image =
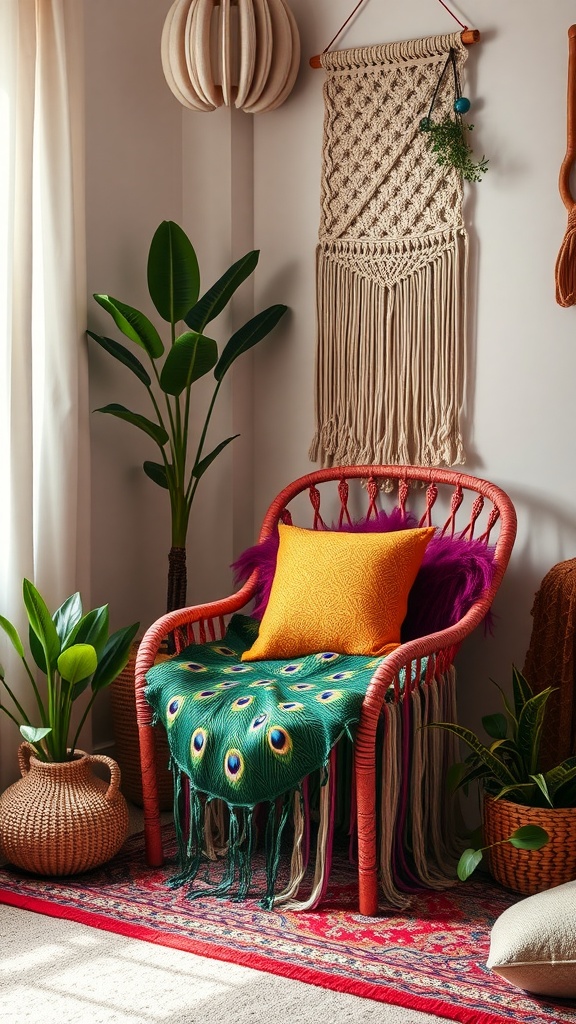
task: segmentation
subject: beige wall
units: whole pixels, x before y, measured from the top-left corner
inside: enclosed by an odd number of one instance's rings
[[[232,452],[207,474],[193,520],[190,545],[191,600],[229,593],[229,562],[254,537],[265,507],[283,483],[310,469],[307,453],[313,429],[314,259],[318,225],[323,105],[321,71],[311,71],[306,59],[323,48],[354,5],[348,0],[290,0],[302,35],[303,59],[297,86],[284,107],[252,119],[239,111],[196,114],[179,107],[164,83],[159,60],[160,29],[171,0],[85,0],[87,52],[88,252],[89,291],[106,290],[136,305],[146,303],[145,268],[148,241],[163,218],[179,219],[196,245],[208,285],[231,261],[254,244],[263,253],[255,278],[255,306],[284,300],[292,312],[275,337],[242,366],[222,400],[215,439],[242,430]],[[554,302],[554,264],[567,221],[556,185],[566,139],[567,30],[575,14],[569,0],[486,0],[458,7],[464,21],[477,14],[484,41],[470,51],[464,90],[473,99],[474,149],[490,158],[490,170],[480,185],[466,186],[466,213],[472,244],[470,374],[467,404],[467,471],[490,479],[507,489],[518,507],[519,533],[513,561],[495,608],[498,620],[496,639],[472,638],[460,656],[462,717],[469,721],[495,706],[489,676],[507,684],[512,661],[522,664],[530,633],[532,596],[548,568],[576,553],[576,486],[574,482],[574,387],[576,363],[576,310],[562,310]],[[158,494],[137,467],[151,453],[128,426],[94,416],[93,421],[93,600],[110,600],[118,622],[140,617],[145,624],[163,610],[168,521],[164,494]],[[392,5],[368,1],[340,41],[344,47],[452,31],[454,24],[443,9],[427,0]],[[127,375],[93,353],[91,370],[92,408],[107,401],[131,402]],[[252,297],[248,290],[226,321],[215,326],[215,337],[223,342],[230,326],[250,315]],[[109,328],[93,307],[92,326]]]

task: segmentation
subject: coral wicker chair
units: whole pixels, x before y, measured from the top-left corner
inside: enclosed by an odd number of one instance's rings
[[[441,888],[454,873],[455,850],[451,836],[444,776],[450,762],[459,759],[453,738],[443,730],[421,728],[427,722],[455,717],[455,677],[453,662],[462,641],[485,619],[506,569],[515,538],[516,518],[511,500],[500,488],[486,481],[449,470],[408,466],[351,466],[314,471],[287,486],[270,505],[263,522],[260,542],[275,534],[279,522],[317,529],[337,529],[359,517],[376,517],[380,510],[396,508],[404,515],[412,512],[411,525],[437,527],[437,536],[481,543],[494,552],[492,579],[456,624],[405,641],[377,664],[364,696],[354,744],[352,816],[357,824],[357,853],[360,914],[373,915],[377,912],[380,887],[390,905],[404,906],[407,892],[423,885]],[[139,648],[136,666],[136,704],[140,743],[147,863],[159,867],[163,858],[154,751],[153,713],[144,695],[146,676],[167,637],[173,636],[177,653],[190,644],[220,641],[233,613],[249,614],[260,581],[255,570],[242,588],[223,600],[178,610],[164,616],[147,630]]]

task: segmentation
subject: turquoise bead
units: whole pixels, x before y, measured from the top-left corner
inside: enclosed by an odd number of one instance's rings
[[[456,99],[454,103],[454,108],[455,112],[462,114],[467,113],[470,109],[471,105],[470,101],[467,97],[461,96]]]

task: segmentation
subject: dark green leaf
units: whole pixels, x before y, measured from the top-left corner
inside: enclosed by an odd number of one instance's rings
[[[182,393],[192,383],[206,374],[215,366],[218,359],[217,345],[215,341],[191,331],[177,338],[166,358],[160,377],[160,386],[165,393],[176,396]]]
[[[82,618],[82,603],[80,594],[77,592],[64,601],[54,614],[53,619],[57,633],[63,647],[70,633]]]
[[[550,837],[546,831],[540,827],[535,825],[527,825],[517,829],[509,838],[509,842],[517,849],[530,850],[538,850],[548,843]]]
[[[254,249],[231,266],[221,277],[205,294],[187,314],[184,319],[189,327],[193,330],[202,333],[206,325],[218,316],[226,306],[237,289],[256,268],[259,257],[259,251]]]
[[[526,679],[516,667],[513,667],[513,693],[516,719],[520,719],[520,714],[526,702],[530,700],[533,695],[530,687]]]
[[[531,775],[537,771],[542,727],[546,704],[553,690],[549,688],[528,699],[522,708],[518,718],[518,726],[517,747],[523,761],[526,775]]]
[[[481,850],[466,849],[461,856],[457,866],[457,870],[458,878],[462,881],[466,881],[476,868],[482,859],[483,854]]]
[[[193,467],[192,472],[192,476],[199,480],[221,451],[239,435],[239,433],[228,438],[217,445],[213,451]]]
[[[465,742],[487,768],[492,776],[503,785],[515,784],[516,780],[507,766],[494,754],[480,742],[473,732],[455,723],[430,723],[429,728],[442,728],[453,733]]]
[[[554,805],[549,792],[546,780],[543,774],[539,773],[531,775],[531,777],[534,781],[542,793],[547,804],[551,807],[555,806]]]
[[[124,346],[112,339],[87,331],[88,336],[97,342],[102,348],[127,367],[148,387],[151,383],[151,378],[144,366],[137,357]]]
[[[17,630],[12,624],[12,623],[3,616],[0,615],[0,626],[8,636],[13,646],[20,658],[24,658],[25,654],[23,645]]]
[[[73,644],[89,644],[95,649],[99,658],[102,653],[108,638],[109,624],[109,613],[108,604],[92,610],[85,615],[77,625],[68,638],[67,647]]]
[[[535,783],[517,783],[502,787],[498,792],[494,794],[495,799],[500,799],[506,796],[512,796],[512,798],[522,802],[527,806],[532,806],[534,797],[537,791]]]
[[[127,664],[130,652],[130,647],[139,627],[139,622],[115,632],[109,639],[92,680],[92,691],[97,692],[110,685]]]
[[[488,736],[496,740],[502,740],[506,738],[507,734],[507,721],[505,716],[501,712],[482,717],[482,724]]]
[[[168,484],[165,465],[149,461],[145,461],[143,464],[143,468],[146,475],[154,482],[163,488],[168,489]]]
[[[161,425],[154,422],[139,414],[132,412],[120,404],[113,403],[96,410],[102,413],[106,413],[115,416],[128,422],[137,427],[153,438],[161,448],[169,440],[167,432]]]
[[[197,302],[200,288],[200,275],[197,257],[191,242],[180,226],[171,221],[165,221],[160,224],[153,237],[149,252],[147,272],[149,293],[158,312],[163,319],[172,324],[182,320],[193,305]]]
[[[232,364],[240,355],[248,350],[270,333],[288,309],[285,305],[274,305],[259,313],[236,332],[230,339],[224,349],[216,366],[214,373],[217,380],[221,381]]]
[[[47,669],[46,664],[46,660],[43,647],[40,641],[31,626],[29,626],[29,634],[28,639],[30,651],[33,659],[36,665],[42,672],[46,673]]]
[[[57,666],[61,677],[73,686],[89,677],[95,672],[98,662],[98,657],[95,648],[88,644],[76,644],[63,651],[58,659]]]
[[[570,785],[576,778],[576,757],[571,757],[559,765],[544,774],[547,787],[552,799],[553,805],[557,807],[562,807],[572,806],[575,801],[571,799],[571,794],[574,787]]]
[[[36,588],[29,580],[25,579],[23,583],[23,598],[30,626],[42,646],[49,666],[54,669],[61,648],[60,641],[53,620],[43,599]]]
[[[107,295],[99,294],[94,294],[94,298],[102,308],[109,312],[118,327],[126,337],[142,347],[152,359],[160,358],[164,351],[164,346],[156,329],[149,319],[138,310]]]

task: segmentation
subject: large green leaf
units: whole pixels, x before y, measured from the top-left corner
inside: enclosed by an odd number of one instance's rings
[[[526,775],[531,775],[537,771],[538,765],[542,726],[547,702],[552,692],[552,688],[547,688],[526,701],[519,715],[518,720],[517,748],[523,760]]]
[[[20,728],[20,732],[24,738],[24,739],[33,744],[40,742],[45,737],[52,732],[52,729],[47,727],[36,727],[21,725]]]
[[[58,670],[62,678],[74,686],[91,676],[95,671],[98,664],[98,657],[95,648],[88,644],[75,644],[61,653],[57,663]]]
[[[237,289],[256,268],[260,255],[259,250],[253,250],[232,265],[204,295],[187,314],[184,319],[188,326],[193,330],[202,333],[208,323],[221,313],[228,303]]]
[[[3,616],[0,615],[0,626],[8,636],[13,646],[20,658],[24,658],[25,654],[23,645],[17,630],[10,621]]]
[[[147,271],[149,293],[158,312],[163,319],[172,324],[182,320],[198,299],[200,287],[200,275],[197,257],[192,244],[183,230],[173,221],[165,221],[160,224],[153,237],[149,252]]]
[[[69,636],[66,646],[74,644],[89,644],[95,649],[98,657],[102,654],[107,641],[109,628],[109,612],[108,605],[104,605],[90,611],[83,617]]]
[[[110,685],[127,664],[130,652],[130,647],[139,627],[139,622],[116,632],[109,638],[92,680],[92,691],[97,692]]]
[[[166,358],[160,377],[160,386],[166,394],[177,396],[195,381],[205,375],[216,365],[218,358],[217,345],[215,341],[193,331],[188,331],[177,338]]]
[[[221,451],[240,434],[236,434],[219,443],[208,455],[194,466],[192,470],[192,476],[199,480]]]
[[[147,371],[139,359],[129,350],[124,346],[114,340],[104,336],[100,336],[88,330],[86,333],[106,351],[119,361],[130,369],[148,388],[151,383],[151,378]]]
[[[109,312],[118,327],[126,337],[142,347],[152,359],[160,358],[164,351],[164,346],[156,329],[149,319],[140,311],[108,295],[100,294],[94,294],[94,298],[102,308]]]
[[[166,467],[162,464],[149,461],[145,461],[143,464],[143,468],[146,475],[154,482],[162,488],[169,489],[168,479],[167,478]]]
[[[457,868],[458,878],[462,881],[466,881],[471,875],[482,859],[483,854],[482,850],[467,849],[462,854],[458,863]]]
[[[43,599],[34,585],[28,579],[23,580],[23,598],[29,621],[30,627],[41,644],[50,668],[54,668],[61,649],[61,645],[55,625]]]
[[[80,593],[76,592],[64,601],[52,617],[62,646],[64,646],[69,635],[81,619],[83,610]]]
[[[132,412],[125,407],[117,403],[113,403],[94,411],[112,415],[124,420],[137,427],[153,438],[160,447],[163,447],[167,442],[169,438],[165,429],[159,424],[155,423],[142,415]]]
[[[272,331],[287,310],[287,306],[278,304],[270,307],[259,313],[236,332],[229,340],[224,349],[216,366],[214,373],[217,380],[221,381],[233,362],[242,354],[255,345]]]
[[[454,734],[466,743],[479,759],[489,770],[491,775],[504,786],[513,784],[517,781],[507,766],[502,762],[483,745],[472,731],[454,723],[429,723],[429,728],[442,728]]]
[[[550,837],[548,833],[541,827],[534,825],[527,825],[519,828],[509,837],[509,841],[515,848],[525,850],[538,850],[548,843]]]

